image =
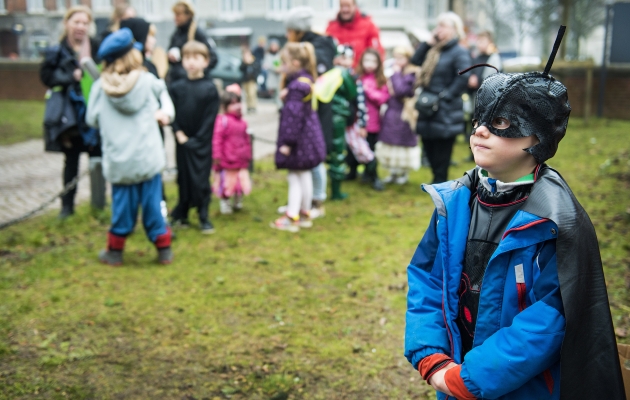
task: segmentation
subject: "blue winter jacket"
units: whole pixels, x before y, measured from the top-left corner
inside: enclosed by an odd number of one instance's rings
[[[424,185],[423,189],[430,194],[436,207],[429,226],[408,267],[408,304],[406,316],[405,355],[416,369],[423,358],[436,353],[446,354],[461,366],[461,376],[468,390],[479,399],[560,399],[560,354],[565,331],[565,320],[556,265],[556,241],[558,228],[554,222],[521,210],[514,215],[499,245],[489,261],[483,280],[473,346],[462,361],[461,352],[461,338],[456,322],[458,314],[458,294],[471,215],[469,205],[471,190],[458,180],[434,185]],[[446,395],[438,392],[438,399],[447,399]]]

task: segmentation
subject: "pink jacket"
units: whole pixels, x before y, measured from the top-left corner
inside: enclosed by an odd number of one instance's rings
[[[366,99],[368,118],[366,130],[370,133],[379,133],[381,129],[381,123],[380,110],[381,106],[389,100],[390,94],[387,85],[385,84],[379,88],[374,73],[362,75],[359,79],[362,83]]]
[[[212,156],[214,160],[219,162],[212,167],[216,170],[235,169],[243,169],[248,167],[252,157],[252,148],[249,135],[247,133],[247,123],[240,117],[230,114],[221,114],[216,117],[212,142],[213,146],[212,151]]]

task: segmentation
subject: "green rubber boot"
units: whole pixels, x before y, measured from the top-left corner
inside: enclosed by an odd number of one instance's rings
[[[347,198],[348,197],[347,193],[342,193],[341,188],[342,180],[332,179],[331,182],[332,195],[331,198],[333,200],[343,200]]]

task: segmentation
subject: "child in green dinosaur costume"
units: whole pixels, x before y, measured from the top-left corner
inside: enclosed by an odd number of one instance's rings
[[[341,183],[345,177],[345,157],[346,143],[345,136],[346,128],[353,125],[358,117],[360,126],[365,126],[365,107],[361,107],[358,103],[358,89],[356,80],[352,73],[354,54],[352,47],[345,45],[339,45],[337,56],[334,61],[336,67],[326,74],[330,74],[336,90],[331,101],[333,113],[333,145],[328,155],[329,173],[331,179],[332,195],[332,200],[344,200],[348,195],[341,192]]]

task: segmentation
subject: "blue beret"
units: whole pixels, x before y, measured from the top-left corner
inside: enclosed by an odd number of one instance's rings
[[[103,41],[100,46],[97,54],[98,58],[110,63],[123,56],[134,47],[134,42],[133,35],[130,29],[125,27],[107,36]]]

